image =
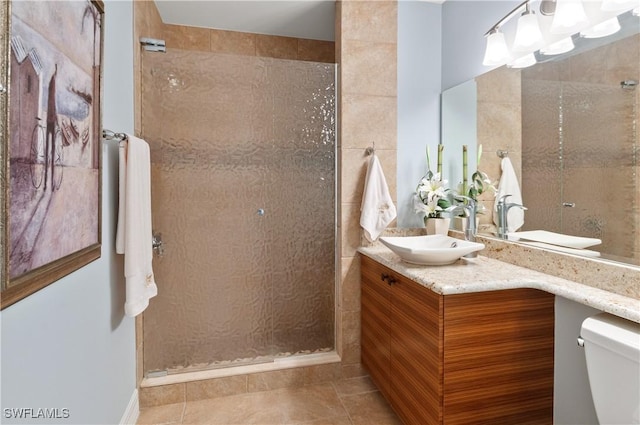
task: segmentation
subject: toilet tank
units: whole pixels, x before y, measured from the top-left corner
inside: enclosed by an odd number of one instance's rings
[[[640,424],[640,324],[623,319],[606,313],[602,313],[588,318],[582,323],[581,336],[584,341],[584,345],[589,381],[595,408],[600,424]]]

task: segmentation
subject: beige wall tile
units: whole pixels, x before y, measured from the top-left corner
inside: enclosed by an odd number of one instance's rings
[[[476,77],[477,97],[484,102],[511,103],[516,104],[520,104],[521,92],[521,69],[502,67]]]
[[[342,85],[342,93],[347,94],[363,94],[383,96],[397,96],[397,59],[396,55],[397,45],[392,43],[384,43],[348,40],[343,40],[342,47],[342,54],[343,60],[341,69]]]
[[[342,309],[339,305],[336,309],[335,320],[336,331],[335,336],[336,334],[336,351],[341,358],[343,349],[343,339],[342,324],[340,319],[342,314]],[[340,282],[336,282],[339,291],[340,286]],[[340,294],[337,294],[337,299],[340,299]]]
[[[361,307],[361,295],[360,260],[359,255],[355,257],[341,258],[341,270],[342,278],[341,283],[342,307],[343,311],[360,311]]]
[[[335,18],[334,22],[335,30],[335,63],[342,63],[341,53],[342,49],[342,26],[343,16],[342,7],[343,1],[335,1]]]
[[[163,30],[164,26],[154,1],[133,1],[134,27],[134,56],[133,60],[134,66],[134,132],[137,136],[141,134],[141,83],[140,79],[141,71],[141,50],[139,47],[139,41],[140,37],[147,37],[163,39],[164,35]]]
[[[344,350],[342,358],[343,364],[360,363],[360,352],[361,354],[360,345],[360,311],[356,312],[342,312],[342,318],[344,337]]]
[[[192,401],[225,396],[239,394],[247,392],[247,375],[240,375],[192,382],[186,383],[186,401]]]
[[[341,329],[337,345],[342,359],[343,375],[360,376],[365,374],[360,364],[359,321],[359,296],[360,276],[353,258],[360,243],[361,230],[359,223],[366,159],[363,163],[362,152],[374,142],[395,202],[396,198],[397,90],[397,38],[397,4],[393,2],[336,2],[336,59],[340,65],[339,108],[341,112],[340,121],[341,179],[340,248],[341,252],[340,319],[337,326]]]
[[[608,84],[617,85],[622,81],[630,79],[640,79],[640,72],[639,68],[640,60],[640,33],[634,36],[628,37],[618,42],[611,45],[610,58],[604,64],[606,67],[606,81]]]
[[[351,203],[361,203],[365,181],[367,166],[370,157],[365,155],[365,149],[357,149],[343,149],[342,156],[342,161],[340,165],[342,176],[342,202]]]
[[[397,42],[397,1],[347,1],[342,3],[343,22],[342,31],[342,35],[343,39],[370,41],[393,43]]]
[[[247,376],[247,391],[252,392],[263,391],[282,388],[298,387],[304,385],[305,381],[305,372],[303,368],[295,368],[293,369],[288,369],[251,374]]]
[[[153,387],[145,387],[139,389],[139,404],[141,408],[177,403],[181,403],[185,401],[185,384],[171,384],[173,385],[168,385]]]
[[[389,190],[390,195],[395,205],[397,206],[397,150],[395,149],[390,150],[382,149],[378,149],[376,143],[376,154],[382,166],[384,174]],[[394,227],[393,223],[388,227]]]
[[[359,224],[360,212],[360,203],[342,203],[342,219],[341,217],[342,224],[342,258],[356,256],[356,251],[360,244],[360,237],[361,229]]]
[[[362,201],[368,163],[372,158],[365,155],[365,149],[343,149],[342,154],[341,170],[342,178],[342,203],[356,203],[360,205]],[[397,181],[396,171],[397,157],[397,150],[387,150],[377,149],[376,143],[376,154],[381,164],[391,197],[396,205]]]
[[[298,39],[289,37],[285,37],[266,35],[256,34],[256,56],[270,57],[282,59],[297,59]]]
[[[478,143],[482,143],[483,147],[483,159],[489,160],[495,163],[499,163],[499,159],[495,153],[497,148],[509,150],[509,152],[521,152],[521,144],[522,134],[520,122],[521,120],[521,108],[513,104],[489,102],[478,102],[477,118],[478,134]]]
[[[335,43],[330,41],[303,39],[298,39],[297,54],[297,60],[329,63],[335,63]]]
[[[255,34],[231,31],[212,29],[210,32],[210,49],[212,52],[225,53],[254,56],[256,53],[256,45]]]
[[[342,123],[342,144],[344,148],[365,148],[371,146],[374,141],[377,149],[397,149],[397,98],[393,96],[378,96],[351,94],[344,94],[342,98],[342,109],[341,113]]]
[[[210,50],[210,29],[194,27],[168,24],[164,24],[164,35],[167,48],[175,48],[187,50],[208,51]]]

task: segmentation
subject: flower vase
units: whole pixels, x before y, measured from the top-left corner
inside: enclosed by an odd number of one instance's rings
[[[428,236],[429,235],[436,235],[434,234],[448,235],[448,232],[450,224],[450,218],[446,217],[433,218],[425,217],[424,221]]]

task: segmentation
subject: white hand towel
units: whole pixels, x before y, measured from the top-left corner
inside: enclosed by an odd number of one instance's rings
[[[515,171],[509,158],[505,156],[501,163],[502,172],[495,200],[493,222],[498,225],[497,205],[500,198],[505,195],[513,195],[505,199],[507,203],[515,203],[523,205],[522,197],[519,185]],[[513,207],[509,209],[507,217],[508,231],[514,232],[524,225],[524,212],[523,208]]]
[[[365,231],[365,237],[372,242],[376,240],[380,234],[393,220],[396,216],[396,208],[392,201],[383,171],[380,163],[376,155],[373,153],[367,168],[363,198],[361,206],[361,212],[360,225]]]
[[[127,141],[122,141],[119,151],[119,204],[116,243],[116,253],[125,254],[124,264],[125,268],[126,290],[125,314],[132,317],[141,313],[149,305],[149,299],[158,294],[152,267],[152,230],[150,172],[150,151],[148,145],[145,141],[127,134]]]

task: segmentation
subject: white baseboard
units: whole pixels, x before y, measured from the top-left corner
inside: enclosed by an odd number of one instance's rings
[[[120,421],[119,425],[135,425],[138,419],[139,415],[139,405],[138,390],[135,388],[125,411]]]

